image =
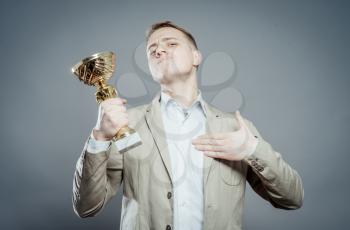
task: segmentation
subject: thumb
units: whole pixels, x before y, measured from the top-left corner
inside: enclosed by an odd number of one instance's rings
[[[243,118],[242,117],[238,109],[235,113],[235,116],[241,128],[242,127],[246,127],[246,125]]]

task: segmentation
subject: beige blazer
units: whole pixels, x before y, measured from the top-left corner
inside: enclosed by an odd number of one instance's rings
[[[87,152],[87,143],[77,163],[73,184],[73,206],[76,213],[81,217],[88,217],[96,215],[116,193],[123,182],[123,196],[120,229],[165,230],[171,230],[173,225],[173,182],[171,176],[171,164],[165,137],[158,94],[151,104],[129,109],[129,126],[136,129],[142,139],[143,144],[122,154],[118,152],[113,144],[105,151],[95,154]],[[240,161],[230,161],[211,158],[204,156],[204,221],[203,225],[205,230],[242,229],[242,218],[246,180],[260,196],[270,202],[274,207],[286,209],[296,209],[302,206],[304,193],[301,179],[296,171],[283,160],[280,154],[273,149],[270,144],[265,141],[251,122],[244,119],[253,134],[259,138],[259,143],[254,153],[247,159]],[[233,114],[221,111],[205,103],[207,114],[207,133],[222,132],[230,132],[238,129],[238,124]]]

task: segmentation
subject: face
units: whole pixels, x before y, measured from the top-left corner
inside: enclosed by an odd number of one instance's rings
[[[160,83],[166,84],[167,83],[188,77],[195,71],[201,60],[199,51],[195,49],[194,45],[190,42],[184,33],[174,28],[166,27],[157,30],[150,36],[147,45],[147,53],[149,68],[154,80]]]

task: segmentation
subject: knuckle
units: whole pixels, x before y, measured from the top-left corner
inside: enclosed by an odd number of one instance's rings
[[[108,105],[113,104],[115,98],[109,98],[107,99],[102,102],[101,103],[101,104]]]
[[[121,98],[114,98],[115,101],[113,101],[117,104],[122,105],[123,103],[123,99]]]

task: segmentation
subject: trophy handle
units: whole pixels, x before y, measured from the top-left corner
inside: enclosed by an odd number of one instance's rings
[[[99,79],[96,85],[98,87],[98,91],[95,93],[96,99],[96,100],[98,103],[99,104],[103,101],[110,98],[114,98],[118,97],[118,94],[115,88],[107,84],[105,80],[103,79]],[[117,132],[113,138],[113,141],[117,141],[122,139],[122,138],[130,136],[137,131],[127,126],[124,126]]]

